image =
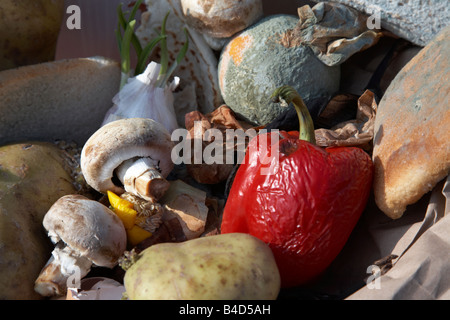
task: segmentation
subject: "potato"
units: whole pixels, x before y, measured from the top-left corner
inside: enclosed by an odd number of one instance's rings
[[[173,299],[178,300],[206,299],[213,300],[240,300],[244,299],[257,300],[277,299],[280,288],[280,275],[270,248],[262,241],[250,235],[241,233],[232,233],[199,238],[179,243],[163,243],[151,246],[138,254],[137,261],[125,272],[124,283],[127,295],[130,300],[158,299],[165,300]]]
[[[0,299],[38,299],[43,297],[34,292],[34,282],[40,271],[47,261],[53,249],[42,225],[43,218],[50,207],[57,199],[64,195],[76,192],[65,153],[54,144],[46,143],[26,143],[24,144],[14,144],[0,147],[0,288]]]
[[[0,3],[0,36],[0,70],[4,70],[21,66],[50,61],[54,59],[57,41],[61,24],[64,14],[64,0],[1,0]]]

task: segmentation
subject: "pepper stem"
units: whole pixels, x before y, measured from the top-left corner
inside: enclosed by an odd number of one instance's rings
[[[315,137],[314,126],[313,121],[309,112],[303,100],[297,91],[293,87],[286,85],[280,87],[275,90],[271,97],[274,103],[282,103],[282,105],[288,105],[292,102],[296,110],[299,121],[299,139],[307,141],[313,144],[316,144]]]

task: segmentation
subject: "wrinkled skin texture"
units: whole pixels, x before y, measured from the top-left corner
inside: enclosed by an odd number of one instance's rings
[[[373,167],[370,157],[362,149],[356,148],[341,147],[322,149],[308,142],[298,139],[298,132],[286,138],[280,138],[278,143],[273,141],[273,136],[260,135],[251,141],[244,161],[237,172],[224,211],[221,229],[221,233],[244,232],[257,237],[267,243],[273,251],[281,275],[282,287],[290,287],[304,284],[313,280],[325,270],[342,249],[366,205],[372,183]],[[265,148],[258,148],[256,152],[251,152],[253,145],[258,141],[267,137],[268,150],[280,150],[279,159],[272,157],[271,163],[277,166],[273,174],[261,174],[261,168],[267,168],[271,164],[261,164],[261,156]],[[282,136],[287,136],[287,132],[280,132]]]

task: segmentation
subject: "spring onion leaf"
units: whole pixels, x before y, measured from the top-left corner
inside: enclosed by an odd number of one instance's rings
[[[149,42],[146,46],[142,51],[138,59],[135,70],[135,75],[138,75],[144,72],[146,67],[147,61],[148,56],[149,56],[153,49],[158,43],[158,42],[162,40],[163,36],[161,35]]]
[[[181,50],[178,54],[176,59],[173,64],[169,69],[168,63],[169,65],[169,57],[168,53],[167,44],[166,25],[167,19],[170,13],[170,10],[164,18],[161,29],[161,35],[163,38],[161,41],[161,62],[160,60],[161,67],[160,72],[158,77],[157,86],[161,87],[165,86],[169,78],[173,72],[182,60],[187,52],[189,44],[189,39],[188,32],[186,28],[183,29],[185,34],[186,40]]]
[[[126,19],[123,11],[122,10],[122,4],[119,5],[117,9],[119,27],[119,31],[121,29],[126,30],[127,26],[131,21],[135,20],[135,18],[137,11],[143,0],[138,0],[133,7],[128,19]],[[138,56],[141,54],[142,48],[139,40],[136,35],[137,34],[132,34],[131,42]]]
[[[130,17],[128,21],[129,23],[133,18],[134,20],[135,14],[136,16],[137,11],[142,3],[144,1],[142,0],[138,0],[133,7],[131,13],[130,12]]]
[[[168,67],[169,60],[168,57],[168,53],[166,35],[166,25],[167,19],[170,13],[170,11],[169,10],[163,20],[163,21],[161,29],[161,34],[163,38],[160,45],[161,49],[161,58],[160,62],[161,66],[160,72],[158,78],[157,86],[162,87],[164,87],[166,82],[165,81],[165,77]]]
[[[121,87],[125,84],[127,80],[131,75],[131,62],[130,51],[129,49],[131,41],[131,37],[134,31],[134,27],[136,22],[134,19],[133,21],[129,22],[125,31],[124,34],[123,38],[121,42],[121,48],[123,49],[121,52],[121,68],[122,72]]]

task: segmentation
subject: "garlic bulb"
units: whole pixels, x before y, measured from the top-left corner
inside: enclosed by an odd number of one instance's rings
[[[165,14],[162,24],[160,34],[143,48],[134,32],[136,21],[134,17],[143,0],[138,0],[134,5],[129,18],[125,18],[121,6],[118,7],[119,21],[119,27],[116,31],[121,57],[121,68],[122,76],[120,89],[113,99],[113,105],[107,112],[101,126],[113,121],[126,118],[149,118],[161,124],[171,133],[178,128],[177,120],[174,109],[174,100],[173,91],[179,86],[180,78],[175,76],[169,84],[169,79],[186,54],[189,44],[188,29],[184,29],[186,41],[177,56],[173,64],[169,68],[169,52],[167,46],[166,24],[170,11]],[[149,55],[157,43],[160,43],[160,53],[161,63],[150,62],[144,70]],[[133,45],[139,58],[135,70],[131,70],[130,50]],[[134,72],[135,76],[131,77]]]
[[[173,92],[178,86],[180,79],[176,76],[171,83],[158,85],[159,76],[161,68],[161,64],[152,61],[143,73],[129,79],[122,89],[117,93],[113,99],[113,105],[107,113],[105,117],[102,125],[117,120],[125,118],[150,118],[162,124],[171,134],[178,126],[173,104],[174,99]]]

